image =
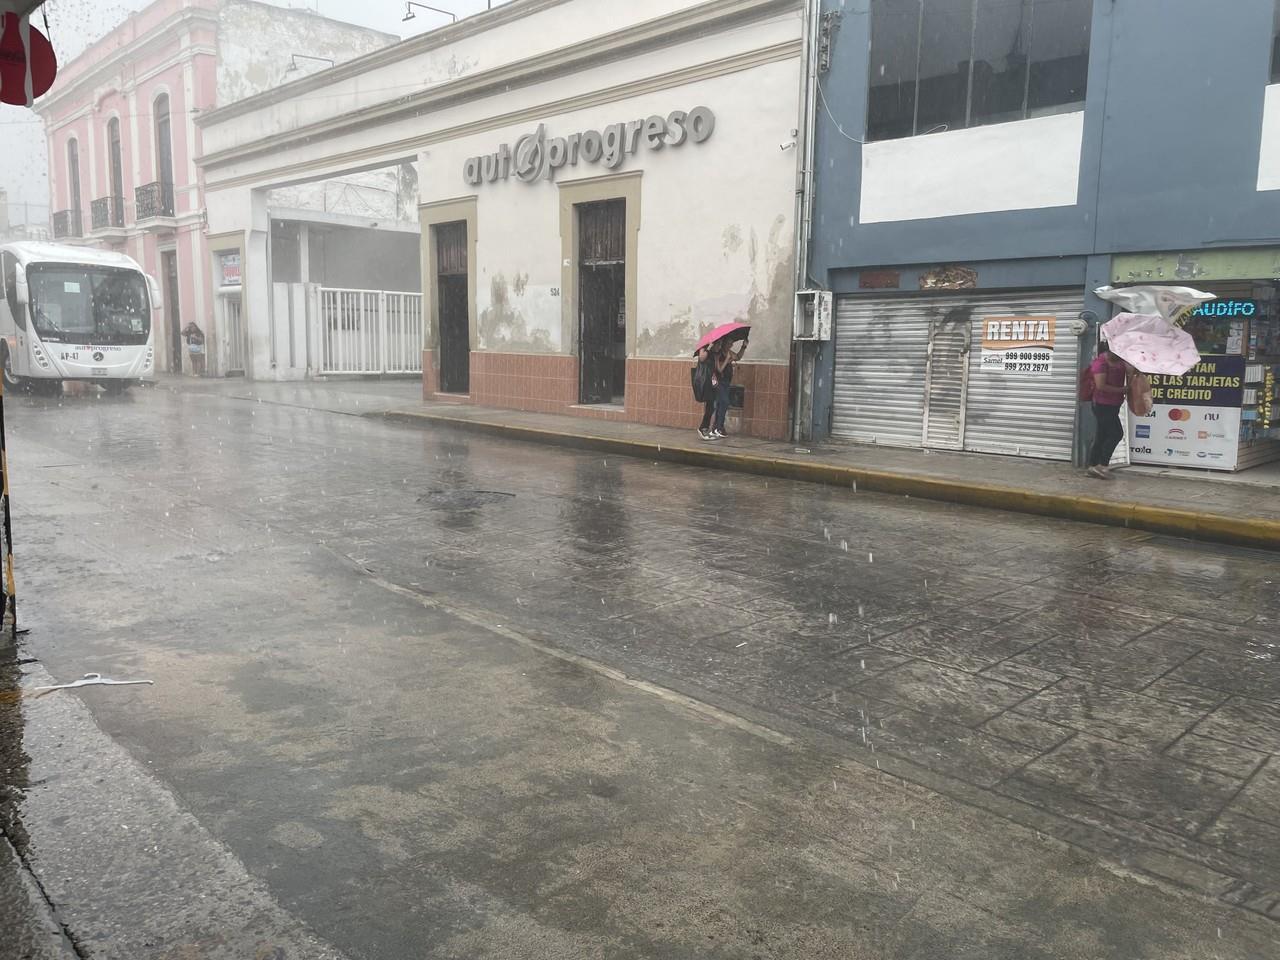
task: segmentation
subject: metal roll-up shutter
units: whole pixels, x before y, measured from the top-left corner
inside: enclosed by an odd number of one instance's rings
[[[1083,308],[1082,294],[1074,290],[1044,293],[986,296],[972,300],[974,327],[965,413],[964,450],[1062,460],[1071,460],[1078,403],[1076,393],[1080,362],[1079,339],[1070,329]],[[1054,317],[1056,322],[1050,373],[1017,373],[982,365],[983,321],[1004,317]]]
[[[968,376],[968,363],[971,340],[972,322],[967,310],[962,307],[956,310],[948,310],[931,319],[926,380],[924,446],[933,449],[962,449],[965,419],[965,400]]]
[[[837,300],[835,323],[835,362],[831,435],[849,440],[895,446],[919,447],[922,442],[931,304],[918,298],[874,300],[846,297]]]

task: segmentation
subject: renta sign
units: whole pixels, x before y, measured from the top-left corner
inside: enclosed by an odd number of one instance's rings
[[[628,155],[639,153],[642,148],[654,151],[679,147],[688,142],[701,143],[709,139],[715,129],[715,115],[708,107],[697,107],[688,112],[676,110],[666,116],[652,115],[645,119],[612,124],[601,131],[592,129],[560,137],[547,137],[545,123],[510,144],[503,144],[495,153],[468,158],[464,165],[464,178],[471,185],[507,180],[514,176],[522,182],[531,183],[541,179],[553,179],[557,170],[581,163],[602,164],[611,170],[619,167]]]

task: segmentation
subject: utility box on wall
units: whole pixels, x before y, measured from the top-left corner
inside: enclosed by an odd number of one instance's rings
[[[816,290],[803,290],[797,292],[796,297],[793,327],[793,339],[800,341],[829,341],[832,334],[833,295],[830,291]]]

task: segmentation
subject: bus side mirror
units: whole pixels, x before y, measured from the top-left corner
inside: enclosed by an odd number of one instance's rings
[[[146,278],[149,296],[152,310],[157,310],[161,309],[161,294],[159,285],[155,278],[149,274],[145,274]]]

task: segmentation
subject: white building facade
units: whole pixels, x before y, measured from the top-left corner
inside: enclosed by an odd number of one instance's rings
[[[426,396],[444,393],[491,405],[683,426],[699,418],[689,387],[689,358],[698,337],[716,325],[734,320],[752,324],[750,347],[736,382],[744,387],[739,428],[758,437],[783,437],[787,432],[792,313],[803,4],[797,0],[516,0],[508,5],[200,116],[209,229],[218,252],[240,266],[250,376],[279,379],[337,373],[406,373],[405,353],[417,353]],[[357,285],[334,292],[314,283],[277,283],[273,270],[271,197],[301,185],[409,163],[416,168],[420,226],[421,296]]]

